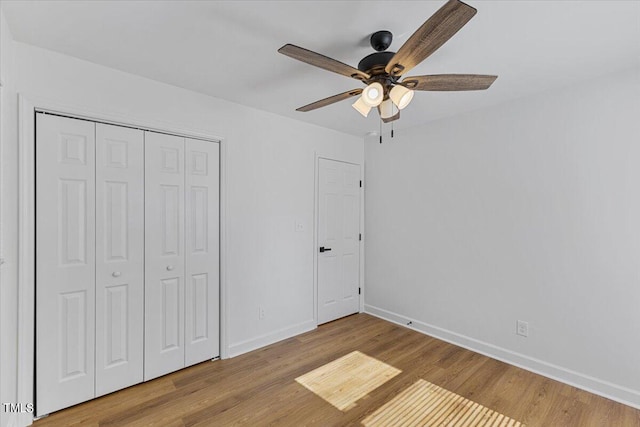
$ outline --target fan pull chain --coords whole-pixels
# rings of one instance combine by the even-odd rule
[[[394,121],[390,122],[392,123],[391,128],[391,133],[390,131],[391,138],[394,138]],[[394,112],[395,108],[395,104],[392,104],[392,113]]]
[[[379,143],[382,144],[382,119],[380,120],[379,129]]]

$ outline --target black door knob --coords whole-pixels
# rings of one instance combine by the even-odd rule
[[[322,253],[327,251],[331,251],[331,248],[320,247],[319,250]]]

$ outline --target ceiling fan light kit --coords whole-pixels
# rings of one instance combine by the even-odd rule
[[[401,110],[405,108],[412,100],[414,95],[414,91],[407,88],[401,85],[395,85],[390,91],[389,96],[395,105]]]
[[[352,106],[355,109],[361,114],[365,117],[367,117],[372,107],[367,104],[361,96],[356,101]]]
[[[367,86],[362,93],[361,97],[366,104],[370,107],[375,107],[381,104],[383,100],[384,96],[384,90],[382,85],[378,82],[374,82]]]
[[[379,111],[381,119],[388,119],[394,116],[393,107],[394,105],[391,99],[387,99],[381,103],[379,107]]]
[[[278,50],[282,54],[320,68],[358,80],[367,86],[363,89],[356,89],[326,98],[296,109],[300,111],[311,111],[351,97],[361,95],[351,106],[366,118],[373,107],[377,107],[382,121],[386,123],[396,120],[400,117],[399,111],[405,108],[411,102],[415,91],[467,91],[488,89],[498,76],[491,75],[451,74],[412,76],[400,80],[405,74],[432,54],[461,29],[476,13],[476,9],[458,0],[450,0],[421,25],[396,52],[386,51],[392,43],[392,34],[389,30],[376,31],[370,38],[371,45],[376,52],[365,57],[359,63],[357,69],[339,61],[309,50],[288,43]],[[399,110],[393,115],[393,104]]]

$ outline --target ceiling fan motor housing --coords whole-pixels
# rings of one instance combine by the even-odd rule
[[[376,52],[365,57],[359,62],[358,67],[360,71],[366,72],[371,75],[374,75],[384,73],[384,69],[388,63],[395,54],[395,52],[385,51],[387,52]]]
[[[358,65],[358,69],[371,75],[372,76],[377,76],[385,73],[384,69],[388,63],[395,54],[395,52],[384,51],[391,45],[393,36],[391,32],[386,30],[381,30],[373,33],[370,38],[370,44],[376,52],[367,56],[360,61]]]

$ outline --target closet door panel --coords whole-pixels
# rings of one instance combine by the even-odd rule
[[[36,380],[37,415],[42,415],[94,398],[95,369],[94,364],[95,273],[95,128],[92,122],[37,113],[36,124]]]
[[[143,381],[144,261],[144,132],[139,130],[97,123],[96,128],[96,330],[96,397]]]
[[[184,288],[185,284],[184,247],[184,138],[151,132],[145,132],[145,356],[144,379],[148,380],[184,367]]]
[[[187,366],[219,356],[219,144],[186,138],[185,153],[186,180],[185,184],[186,198],[186,276],[185,358]]]

